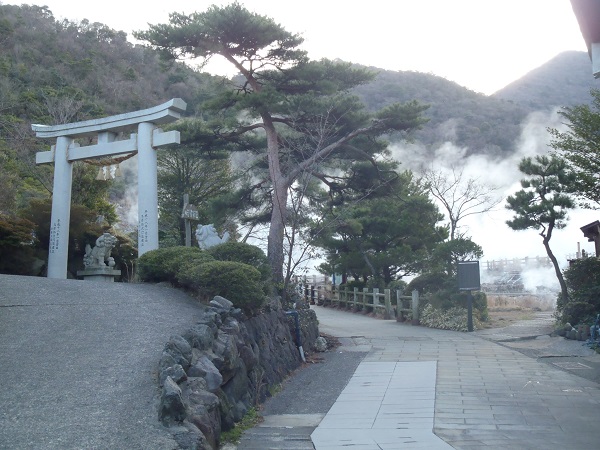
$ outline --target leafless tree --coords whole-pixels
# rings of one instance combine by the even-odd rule
[[[441,170],[430,169],[425,171],[423,176],[428,185],[430,193],[441,203],[448,217],[450,224],[450,240],[460,237],[459,222],[466,217],[487,212],[491,210],[503,200],[495,194],[498,188],[480,183],[478,179],[470,178],[466,179],[463,171],[452,167],[450,175]]]
[[[46,94],[43,94],[45,109],[52,119],[53,125],[64,124],[69,123],[77,119],[80,111],[83,106],[84,102],[73,97],[69,96],[54,96]]]

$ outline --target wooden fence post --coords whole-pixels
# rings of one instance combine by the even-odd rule
[[[358,289],[359,288],[355,287],[353,293],[353,308],[356,312],[357,307],[358,295]]]
[[[386,289],[384,290],[385,308],[384,319],[391,319],[392,317],[391,295],[391,293],[390,289]]]
[[[368,292],[368,288],[363,288],[362,293],[362,305],[366,312],[369,312],[365,309],[367,309],[368,301],[367,303]]]
[[[329,284],[328,286],[327,284],[327,290],[328,294],[331,304],[335,306],[336,304],[339,308],[339,303],[338,299],[335,295],[335,293],[333,289],[333,285]]]
[[[377,307],[379,306],[379,289],[377,288],[373,288],[372,294],[373,302],[373,310],[376,314],[378,309]]]
[[[419,294],[417,290],[413,290],[412,293],[412,322],[411,320],[412,325],[419,325]]]

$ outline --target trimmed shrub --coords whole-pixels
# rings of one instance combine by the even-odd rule
[[[364,281],[360,280],[351,280],[346,283],[340,285],[340,288],[345,289],[352,290],[355,288],[359,288],[357,289],[361,290],[366,287],[366,283]]]
[[[213,256],[215,260],[224,261],[230,261],[243,263],[251,266],[257,269],[261,274],[261,278],[266,281],[270,278],[271,272],[269,262],[267,257],[261,249],[255,246],[246,243],[238,242],[226,242],[207,249],[208,253]]]
[[[568,291],[568,300],[565,304],[560,296],[557,302],[557,315],[560,321],[564,323],[568,322],[574,325],[579,324],[589,324],[594,322],[596,314],[600,313],[600,259],[596,258],[584,258],[572,262],[569,268],[564,271],[564,276]]]
[[[179,274],[182,270],[186,270],[188,267],[192,267],[206,263],[214,261],[213,257],[205,251],[198,249],[198,252],[191,252],[188,254],[182,255],[182,257],[173,260],[173,267],[175,271],[175,277],[179,280]]]
[[[248,313],[252,313],[261,307],[265,299],[264,284],[261,278],[261,273],[255,268],[249,265],[232,261],[211,261],[196,265],[189,265],[181,268],[177,279],[181,285],[197,291],[200,296],[206,301],[216,295],[222,296],[229,300],[237,307],[242,309]]]
[[[456,285],[448,275],[444,273],[434,272],[426,272],[414,278],[408,285],[406,290],[409,292],[416,290],[421,294],[430,294],[438,291],[447,289],[453,286],[456,287]]]
[[[468,294],[465,292],[461,292],[456,290],[441,290],[434,293],[427,297],[427,302],[437,309],[445,311],[455,308],[463,308],[466,310],[468,306]],[[488,320],[489,316],[487,306],[487,297],[485,293],[481,292],[472,292],[473,300],[473,316],[484,322]]]
[[[177,282],[179,271],[185,267],[190,266],[196,266],[204,262],[213,261],[213,257],[204,251],[196,247],[177,246],[173,247],[161,248],[147,252],[138,258],[138,266],[137,271],[139,279],[146,282],[161,282],[165,281],[172,282]]]

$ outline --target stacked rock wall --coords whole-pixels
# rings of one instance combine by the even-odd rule
[[[159,419],[170,428],[181,448],[190,449],[218,449],[220,432],[229,429],[252,407],[264,401],[269,392],[268,388],[279,383],[302,363],[297,345],[294,341],[294,323],[280,306],[278,301],[273,301],[265,313],[247,319],[241,310],[234,308],[232,303],[221,297],[214,297],[196,324],[180,336],[172,336],[166,344],[159,363],[160,381],[162,392],[159,408]],[[312,349],[318,334],[318,328],[315,312],[307,308],[299,311],[304,350]]]

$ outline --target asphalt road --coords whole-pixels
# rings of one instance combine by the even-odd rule
[[[178,446],[158,420],[158,398],[157,367],[163,347],[171,335],[181,333],[194,324],[200,308],[190,297],[174,289],[143,284],[107,283],[0,275],[0,431],[0,449],[174,449]]]

